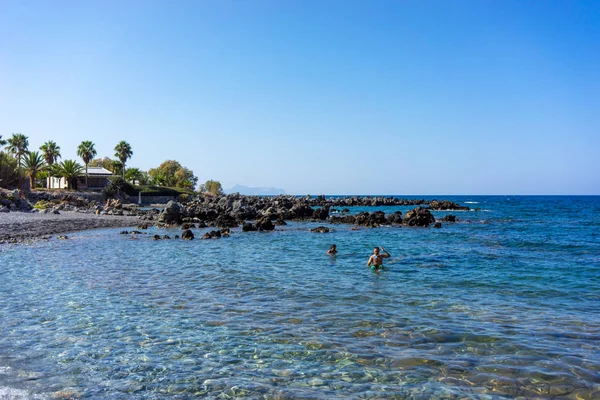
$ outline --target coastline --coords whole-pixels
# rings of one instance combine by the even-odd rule
[[[97,214],[75,212],[71,211],[61,211],[61,214],[46,214],[23,212],[13,212],[0,214],[0,244],[5,243],[16,243],[38,238],[48,235],[54,235],[84,230],[113,227],[125,227],[137,225],[139,221],[138,217],[130,216],[96,215]]]

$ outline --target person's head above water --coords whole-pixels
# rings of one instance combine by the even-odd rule
[[[374,250],[374,254],[379,254],[380,249],[378,248],[380,247],[375,247]]]
[[[330,249],[331,249],[335,250],[336,248],[336,244],[331,244]]]

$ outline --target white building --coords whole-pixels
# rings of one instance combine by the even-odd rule
[[[86,179],[85,170],[77,179],[77,189],[100,190],[104,189],[109,183],[109,179],[115,175],[112,172],[102,167],[88,167],[88,184],[86,188]],[[47,187],[53,189],[67,189],[67,183],[65,178],[52,177],[48,177],[47,182]]]

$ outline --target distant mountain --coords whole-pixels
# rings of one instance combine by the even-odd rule
[[[235,185],[229,189],[225,189],[225,193],[239,193],[243,195],[273,195],[286,194],[284,190],[279,188],[265,187],[249,187],[241,185]]]

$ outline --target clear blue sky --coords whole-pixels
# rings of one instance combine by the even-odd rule
[[[200,180],[219,179],[226,188],[234,185],[282,187],[289,193],[307,194],[389,193],[404,194],[600,194],[600,1],[398,1],[274,0],[200,1],[38,1],[0,0],[0,133],[6,138],[16,131],[28,135],[33,150],[51,138],[62,147],[63,158],[76,158],[76,146],[83,140],[93,140],[99,156],[113,156],[115,143],[126,139],[135,151],[128,165],[147,170],[170,158],[192,169]]]

